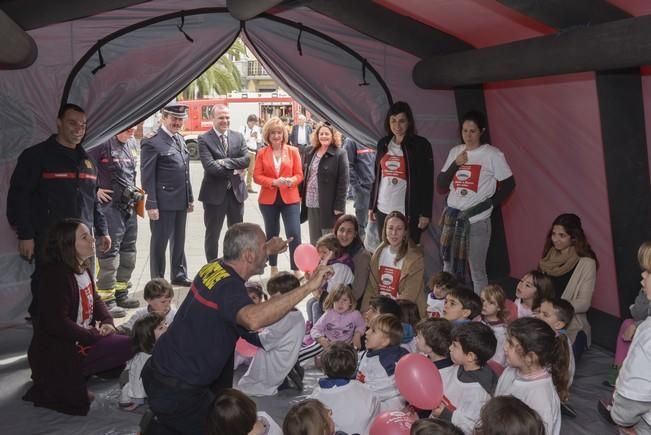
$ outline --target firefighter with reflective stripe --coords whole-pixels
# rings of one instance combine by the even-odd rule
[[[112,242],[112,247],[108,251],[97,254],[99,267],[97,278],[97,292],[106,303],[113,317],[124,317],[126,313],[123,308],[136,308],[141,304],[136,300],[128,297],[131,276],[136,263],[137,217],[135,211],[136,202],[143,197],[136,185],[138,146],[134,137],[135,127],[131,127],[119,133],[104,143],[90,150],[89,154],[96,164],[98,172],[98,187],[97,196],[102,204],[102,209],[107,221],[108,229]]]
[[[34,261],[35,267],[31,284],[33,299],[29,309],[30,315],[35,312],[35,292],[38,287],[39,272],[42,266],[42,248],[47,235],[47,231],[52,225],[65,218],[78,218],[84,221],[89,228],[94,228],[98,251],[106,251],[110,248],[111,240],[108,233],[106,221],[96,197],[97,183],[97,171],[94,164],[80,144],[85,135],[86,125],[86,117],[82,108],[72,104],[65,104],[60,110],[56,121],[57,133],[46,140],[23,151],[19,157],[16,167],[12,175],[7,200],[7,215],[9,223],[17,233],[19,254],[29,262]]]

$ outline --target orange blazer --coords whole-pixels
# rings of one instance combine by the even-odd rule
[[[277,193],[280,192],[282,199],[285,204],[293,204],[301,201],[298,185],[304,180],[301,158],[297,148],[289,145],[283,145],[282,150],[282,159],[279,174],[276,176],[272,146],[266,146],[259,150],[256,157],[253,180],[262,187],[259,194],[259,203],[269,205],[273,204],[276,200]],[[276,179],[282,177],[291,178],[293,182],[291,186],[283,185],[279,187],[272,186],[272,182]]]

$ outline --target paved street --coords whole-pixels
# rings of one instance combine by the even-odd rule
[[[198,271],[206,262],[203,248],[204,238],[203,208],[201,202],[195,201],[195,212],[188,214],[185,249],[190,277],[193,278]],[[137,257],[136,268],[132,277],[133,289],[133,296],[144,302],[143,291],[144,285],[150,280],[149,267],[149,250],[150,232],[148,219],[138,219],[139,223],[137,249],[138,253]],[[264,230],[264,225],[257,201],[257,194],[250,194],[245,206],[244,221],[258,223]],[[194,195],[197,199],[203,176],[203,169],[199,161],[192,161],[190,169]],[[289,270],[289,251],[279,255],[278,264],[280,270]],[[187,293],[188,288],[175,287],[175,297],[174,304],[178,307]],[[309,241],[307,223],[302,225],[302,241]],[[269,276],[269,267],[267,267],[264,274],[254,278],[264,282]],[[352,202],[348,202],[348,211],[353,213]],[[169,256],[168,254],[167,275],[165,279],[169,279]],[[285,238],[282,223],[281,225],[281,236]],[[226,230],[226,225],[222,231],[222,240]],[[222,241],[220,241],[220,256],[222,247]],[[255,190],[259,190],[259,186],[255,186]]]

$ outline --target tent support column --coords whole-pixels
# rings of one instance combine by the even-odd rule
[[[596,72],[596,82],[601,120],[601,126],[613,245],[613,252],[616,271],[617,290],[619,299],[621,319],[615,319],[609,315],[593,309],[591,313],[594,342],[611,348],[615,343],[618,325],[612,323],[630,316],[629,307],[640,290],[640,272],[636,256],[640,244],[645,240],[651,240],[651,187],[649,173],[648,152],[645,128],[644,105],[640,72],[638,68]]]

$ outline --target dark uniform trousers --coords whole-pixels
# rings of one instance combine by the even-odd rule
[[[165,276],[165,270],[166,266],[165,257],[168,241],[170,245],[170,254],[171,274],[172,280],[187,277],[187,263],[184,249],[187,214],[187,210],[173,211],[163,210],[159,210],[159,220],[150,220],[151,237],[150,250],[150,273],[152,278]]]

